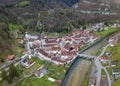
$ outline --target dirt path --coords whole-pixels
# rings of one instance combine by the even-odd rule
[[[92,62],[85,60],[80,61],[80,65],[79,63],[78,65],[72,73],[67,82],[67,86],[83,86],[84,79],[87,72],[91,63]]]

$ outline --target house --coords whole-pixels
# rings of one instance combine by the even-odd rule
[[[8,55],[7,58],[7,60],[12,60],[16,57],[15,56],[13,53],[12,55]]]
[[[50,53],[48,54],[52,53],[56,54],[60,49],[60,47],[49,47],[45,49],[46,53]]]
[[[32,45],[40,45],[40,41],[38,40],[34,40],[32,43]]]
[[[109,39],[109,43],[111,46],[112,48],[117,42],[118,41],[114,38],[110,38],[112,39]]]
[[[38,49],[37,51],[40,58],[41,57],[43,58],[40,60],[44,60],[51,61],[51,56],[42,49]]]
[[[95,86],[95,77],[90,77],[88,86]]]
[[[57,44],[57,39],[49,38],[50,39],[46,39],[45,42],[47,44]]]
[[[25,58],[21,60],[21,64],[26,68],[28,68],[35,64],[35,62],[34,61],[30,61],[29,58]]]
[[[61,65],[65,64],[66,61],[60,59],[56,57],[54,57],[51,59],[54,64]]]
[[[120,74],[120,69],[118,68],[113,68],[112,73],[113,75],[117,75]]]
[[[112,61],[111,63],[111,67],[115,67],[117,64],[117,62],[116,61]]]
[[[104,26],[105,28],[104,23],[105,22],[100,22],[102,23],[98,23],[92,26],[93,30],[95,31],[99,30],[100,31],[104,30]]]
[[[56,80],[57,83],[60,84],[62,83],[62,80]]]
[[[57,81],[53,78],[49,77],[48,80],[52,82],[53,82]]]
[[[43,67],[35,71],[34,72],[34,73],[36,77],[41,78],[47,74],[48,74],[48,69],[44,67]]]
[[[120,69],[118,68],[113,68],[112,73],[115,79],[118,79],[116,78],[120,77]]]
[[[110,61],[108,56],[102,56],[100,59],[101,62],[106,63],[107,62],[108,63]]]
[[[32,39],[33,39],[37,40],[39,36],[38,35],[30,34],[29,33],[29,38]]]
[[[27,54],[27,50],[23,50],[22,54]]]
[[[106,52],[107,57],[108,56],[111,56],[111,53],[110,52]]]
[[[23,44],[24,43],[23,39],[18,39],[18,41],[17,39],[18,43]]]

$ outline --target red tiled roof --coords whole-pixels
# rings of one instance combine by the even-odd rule
[[[22,54],[23,52],[23,54],[27,53],[27,50],[23,50]]]
[[[24,41],[21,39],[16,40],[21,44],[23,44]]]
[[[80,38],[81,36],[81,34],[77,34],[79,35],[75,35],[75,38]]]
[[[56,50],[60,50],[60,47],[55,47],[51,46],[53,47],[49,47],[44,50],[50,51],[51,49],[51,51]]]
[[[71,52],[64,50],[66,49],[61,49],[61,55],[67,56],[71,56],[76,54],[76,52]]]
[[[70,48],[70,43],[66,43],[64,47],[65,49],[69,50]]]
[[[42,40],[43,39],[47,36],[43,33],[41,35]]]
[[[63,63],[66,61],[62,60],[61,60],[56,57],[52,58],[52,60]]]
[[[64,36],[63,38],[67,41],[72,41],[72,38],[68,36]]]
[[[33,45],[34,48],[39,48],[40,47],[39,43],[38,45]]]
[[[70,34],[75,35],[82,32],[82,31],[77,30],[77,31],[72,32],[72,33]]]
[[[56,38],[49,38],[46,40],[51,41],[56,41],[58,39]]]
[[[56,42],[57,39],[46,39],[45,42],[48,43],[57,43],[57,40]]]
[[[31,40],[31,42],[36,40],[34,39],[29,39],[30,42]]]
[[[8,55],[7,58],[7,60],[11,60],[15,58],[15,55],[13,53],[12,55]]]
[[[47,47],[51,47],[57,45],[55,44],[49,44],[49,43],[42,46]]]
[[[39,52],[45,56],[49,58],[50,58],[50,55],[43,50],[42,49],[38,49]]]
[[[75,51],[78,51],[79,46],[77,45],[73,45],[71,46],[74,50],[75,48]]]
[[[102,56],[101,59],[102,60],[108,60],[110,59],[106,56]]]
[[[61,84],[62,80],[56,80],[57,83]]]
[[[38,40],[34,40],[32,44],[35,45],[39,45],[40,43],[40,41]]]
[[[65,60],[68,61],[69,61],[73,59],[74,55],[72,56],[67,56],[69,57]]]

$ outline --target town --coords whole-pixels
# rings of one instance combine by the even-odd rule
[[[43,34],[42,34],[39,36],[28,34],[26,33],[25,37],[27,41],[26,46],[26,50],[29,56],[30,59],[32,55],[35,56],[36,56],[42,60],[46,60],[58,65],[68,64],[74,60],[80,48],[81,48],[88,44],[89,45],[90,45],[96,41],[96,40],[100,38],[98,36],[93,34],[88,31],[75,31],[70,34],[59,38],[49,38]]]
[[[96,33],[91,32],[91,29],[82,30],[80,29],[74,31],[69,34],[63,36],[57,37],[52,37],[48,36],[44,33],[38,34],[34,34],[26,32],[24,35],[23,39],[18,39],[18,43],[23,44],[24,44],[24,49],[22,53],[21,57],[18,58],[17,59],[15,54],[8,55],[6,59],[7,61],[1,68],[1,69],[5,69],[7,72],[10,68],[9,69],[9,65],[13,63],[15,67],[18,67],[22,68],[23,73],[23,77],[16,82],[11,85],[13,86],[15,85],[26,78],[31,77],[34,73],[34,76],[38,78],[42,78],[43,76],[48,75],[47,78],[47,80],[53,83],[53,82],[57,82],[59,85],[63,82],[62,81],[64,75],[63,74],[61,78],[60,77],[55,78],[54,76],[51,76],[54,73],[50,73],[51,75],[49,75],[50,69],[48,65],[50,65],[48,63],[52,64],[54,66],[60,66],[62,67],[67,65],[67,66],[75,61],[76,58],[86,59],[92,61],[94,64],[95,62],[96,68],[94,69],[93,67],[92,71],[94,72],[90,74],[89,79],[88,85],[90,86],[94,86],[96,82],[96,84],[98,84],[102,83],[102,77],[106,77],[107,76],[102,76],[102,73],[99,72],[103,71],[107,71],[108,82],[112,83],[110,79],[110,77],[108,73],[109,71],[106,70],[106,66],[108,69],[109,67],[111,68],[116,66],[116,62],[111,60],[111,53],[105,50],[110,46],[113,47],[118,43],[120,35],[119,32],[112,37],[107,41],[108,43],[108,44],[99,56],[95,56],[84,54],[80,54],[80,51],[85,49],[89,47],[95,45],[93,44],[100,40],[100,36],[95,34]],[[105,28],[103,23],[99,23],[97,24],[92,26],[91,28],[96,31],[96,29],[100,30],[100,32],[104,31],[104,27]],[[111,72],[114,77],[113,81],[120,77],[119,74],[119,68],[113,68]],[[119,27],[119,25],[115,24],[109,27],[115,28]],[[64,74],[67,70],[65,66],[62,71],[63,71]],[[109,29],[105,29],[106,33]],[[107,84],[107,79],[105,79]],[[0,79],[1,80],[2,80],[2,76]],[[101,38],[103,36],[102,34]],[[46,64],[47,62],[47,66]]]

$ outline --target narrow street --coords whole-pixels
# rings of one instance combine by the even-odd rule
[[[108,82],[108,85],[111,86],[111,81],[108,73],[105,67],[103,67],[99,59],[100,59],[101,56],[104,55],[104,54],[106,50],[108,46],[109,48],[109,44],[107,45],[104,47],[103,46],[103,50],[101,54],[96,58],[94,62],[95,62],[96,67],[97,71],[96,76],[96,86],[100,86],[101,78],[101,70],[104,69],[106,73]]]
[[[104,66],[103,68],[106,74],[108,82],[108,85],[111,86],[111,80],[108,72],[106,68]]]

